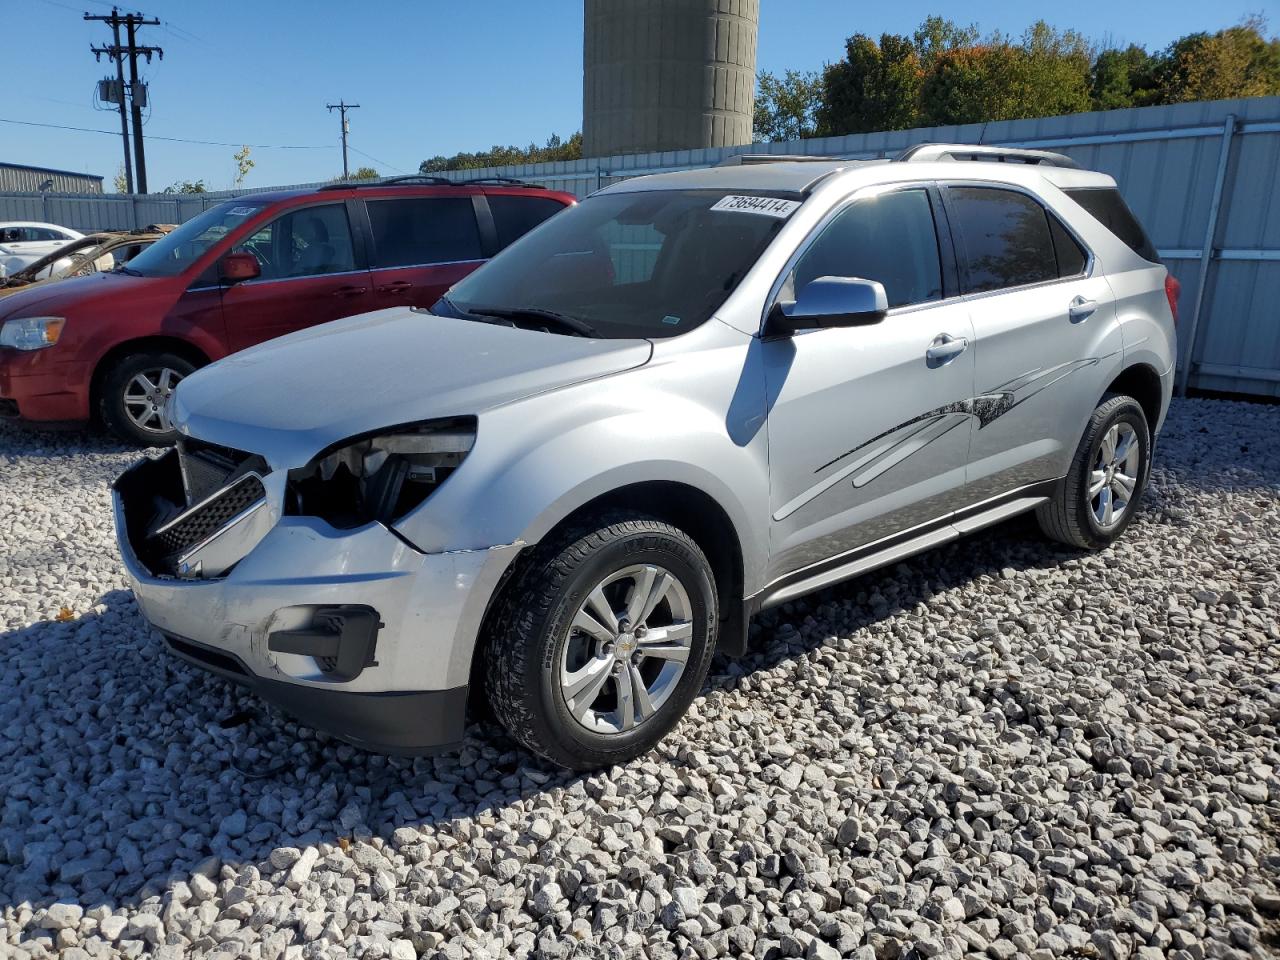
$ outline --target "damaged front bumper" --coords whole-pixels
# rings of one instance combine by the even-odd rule
[[[165,542],[165,523],[146,529],[156,514],[155,499],[182,487],[176,451],[159,459],[142,461],[117,479],[112,491],[119,549],[141,610],[180,657],[247,686],[311,724],[366,748],[420,754],[461,740],[472,653],[489,598],[518,548],[514,545],[478,551],[421,552],[380,523],[340,531],[319,518],[282,515],[283,481],[274,473],[257,476],[258,486],[214,510],[212,518],[185,512],[177,520],[199,526]]]

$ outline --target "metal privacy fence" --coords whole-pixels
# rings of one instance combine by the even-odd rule
[[[1068,116],[862,134],[779,143],[646,154],[451,172],[443,175],[457,181],[486,176],[515,177],[582,196],[625,178],[712,165],[736,153],[777,153],[868,158],[891,156],[920,142],[957,142],[1053,149],[1068,154],[1084,166],[1113,175],[1181,285],[1179,386],[1280,397],[1280,104],[1280,96],[1077,114]],[[33,219],[59,223],[82,231],[182,221],[225,199],[261,189],[195,195],[0,194],[0,220]]]

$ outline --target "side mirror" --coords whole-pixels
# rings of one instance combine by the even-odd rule
[[[793,302],[776,301],[767,318],[766,333],[776,336],[788,336],[802,329],[863,326],[881,322],[888,309],[887,296],[881,283],[860,278],[827,276],[814,279],[803,288],[797,300]]]
[[[222,280],[234,283],[258,278],[261,274],[261,265],[253,254],[243,252],[237,253],[232,252],[223,256],[219,262],[219,274]]]

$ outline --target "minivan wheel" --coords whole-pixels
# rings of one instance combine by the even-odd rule
[[[99,395],[100,412],[103,421],[110,431],[124,440],[146,446],[168,446],[176,440],[177,434],[165,415],[165,406],[173,390],[179,382],[196,369],[189,360],[172,353],[131,354],[118,360],[102,379]]]
[[[717,599],[711,567],[699,546],[681,530],[655,519],[612,515],[574,529],[536,548],[528,564],[508,585],[485,638],[485,689],[494,714],[510,735],[532,751],[570,769],[590,769],[626,761],[649,751],[678,721],[703,684],[714,652]]]
[[[1037,509],[1037,517],[1044,533],[1053,539],[1081,548],[1102,549],[1118,539],[1137,512],[1148,478],[1151,454],[1150,434],[1143,409],[1137,401],[1127,396],[1110,396],[1095,409],[1078,447],[1069,472],[1052,499]]]

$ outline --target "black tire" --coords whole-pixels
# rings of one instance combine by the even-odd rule
[[[1043,532],[1050,538],[1078,548],[1094,550],[1105,548],[1119,538],[1135,516],[1148,480],[1151,462],[1151,439],[1145,415],[1139,403],[1130,396],[1106,396],[1091,416],[1074,456],[1068,473],[1051,499],[1037,509],[1037,518]],[[1088,495],[1092,475],[1108,432],[1118,424],[1132,428],[1138,446],[1136,486],[1118,519],[1106,526],[1095,513],[1095,504]]]
[[[99,413],[105,426],[120,439],[143,446],[169,446],[177,440],[177,432],[171,428],[166,430],[154,429],[144,429],[130,416],[125,400],[125,395],[135,377],[152,370],[171,370],[181,379],[196,370],[196,365],[184,357],[167,352],[133,354],[120,358],[102,377],[98,392]]]
[[[583,523],[536,547],[526,566],[509,582],[487,629],[483,649],[486,696],[495,716],[512,737],[535,753],[570,769],[593,769],[626,761],[648,752],[679,720],[703,685],[714,652],[718,601],[711,567],[698,545],[684,532],[662,521],[633,515],[611,514]],[[573,716],[559,679],[567,644],[591,642],[583,633],[570,640],[572,621],[597,584],[633,565],[658,565],[677,579],[688,601],[692,632],[685,668],[655,711],[628,731],[601,733],[588,729]],[[665,662],[655,660],[647,669],[665,669]],[[607,680],[599,696],[608,699],[608,684],[618,681]]]

